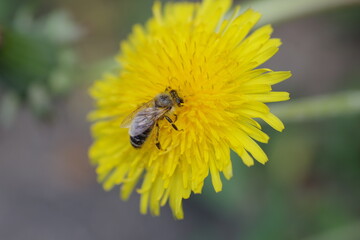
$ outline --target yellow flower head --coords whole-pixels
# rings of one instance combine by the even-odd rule
[[[96,165],[99,181],[103,183],[105,189],[109,190],[116,185],[121,185],[121,197],[126,200],[142,177],[142,183],[137,191],[141,194],[140,210],[144,215],[149,208],[153,215],[159,215],[161,206],[165,205],[168,201],[175,217],[179,219],[183,218],[182,199],[188,199],[191,193],[201,193],[205,179],[210,173],[215,192],[222,190],[221,171],[227,180],[232,177],[232,163],[230,157],[230,149],[236,152],[247,166],[254,165],[254,159],[264,164],[268,159],[266,155],[254,140],[264,143],[270,138],[261,131],[261,126],[253,119],[260,118],[278,131],[282,131],[284,127],[281,121],[272,114],[265,103],[289,100],[289,95],[285,92],[273,92],[271,86],[290,77],[290,72],[274,72],[269,69],[257,68],[276,53],[281,43],[279,39],[271,39],[272,26],[264,26],[250,34],[250,30],[260,18],[260,14],[250,9],[239,15],[239,7],[228,13],[232,0],[204,0],[201,4],[188,2],[168,3],[162,8],[158,1],[154,4],[152,17],[145,26],[135,25],[132,33],[127,40],[121,43],[121,52],[117,59],[121,67],[117,75],[107,75],[100,81],[96,81],[91,90],[91,95],[96,101],[97,108],[90,116],[92,120],[96,120],[92,128],[95,141],[90,150],[91,161]],[[156,103],[160,99],[164,101],[171,101],[166,106]],[[131,144],[129,133],[133,136]],[[123,126],[130,126],[130,131]]]

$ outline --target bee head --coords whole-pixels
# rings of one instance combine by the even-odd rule
[[[169,92],[172,98],[179,108],[180,107],[182,106],[184,102],[182,98],[180,98],[175,90],[172,90]]]

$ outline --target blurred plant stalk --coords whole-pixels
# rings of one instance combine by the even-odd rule
[[[340,7],[352,5],[360,5],[360,0],[303,0],[299,1],[279,0],[261,0],[257,1],[249,1],[245,2],[241,5],[243,9],[251,8],[262,13],[262,17],[257,25],[262,25],[270,23],[273,24],[279,23],[293,19],[298,18],[317,13],[333,9]]]
[[[274,114],[276,115],[285,122],[298,122],[325,118],[339,116],[355,114],[360,114],[360,90],[357,91],[350,91],[346,92],[320,96],[308,97],[303,99],[293,100],[287,103],[283,103],[277,104],[271,107]]]

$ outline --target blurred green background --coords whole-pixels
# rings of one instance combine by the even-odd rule
[[[360,240],[360,3],[355,0],[284,1],[272,0],[237,2],[263,12],[263,23],[272,22],[275,29],[274,36],[282,39],[283,44],[278,54],[264,65],[275,70],[291,70],[294,76],[274,89],[290,91],[292,99],[289,103],[272,104],[272,108],[285,121],[286,129],[281,134],[264,125],[264,129],[271,137],[269,144],[263,146],[270,160],[264,167],[260,163],[248,169],[234,153],[233,155],[234,178],[230,181],[224,180],[223,192],[214,193],[209,180],[202,195],[195,195],[184,201],[185,221],[174,221],[168,207],[163,208],[161,217],[141,216],[138,210],[139,198],[135,193],[128,202],[119,201],[117,188],[109,193],[103,191],[88,160],[87,150],[91,142],[88,123],[85,119],[93,104],[86,91],[91,83],[116,66],[114,56],[118,53],[119,42],[129,34],[134,23],[143,23],[151,16],[152,0],[77,0],[30,0],[26,1],[0,0],[0,239],[8,240],[31,239],[208,239],[237,239],[258,240],[262,239],[347,240]]]

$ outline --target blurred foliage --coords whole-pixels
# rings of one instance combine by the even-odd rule
[[[71,19],[68,13],[63,10],[56,10],[44,15],[37,16],[36,6],[35,2],[30,1],[26,2],[5,0],[0,2],[0,18],[1,22],[0,29],[1,36],[0,45],[0,92],[2,92],[0,102],[0,120],[3,125],[9,125],[16,114],[17,109],[21,104],[25,104],[30,107],[37,116],[44,117],[49,116],[54,99],[68,92],[75,83],[73,78],[76,68],[76,55],[70,45],[82,35],[82,30]]]
[[[345,36],[349,36],[358,40],[359,40],[360,36],[360,27],[359,29],[360,23],[360,4],[358,1],[358,4],[350,8],[345,8],[341,11],[333,11],[333,12],[330,16],[334,23],[340,33],[339,37],[340,36],[344,37]]]

